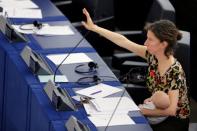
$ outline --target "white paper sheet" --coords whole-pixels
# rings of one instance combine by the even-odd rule
[[[4,8],[5,9],[10,8],[19,9],[23,9],[21,8],[26,9],[33,8],[31,9],[35,8],[39,8],[38,5],[37,6],[34,2],[30,1],[25,0],[27,1],[22,0],[24,1],[20,0],[22,1],[15,1],[11,0],[13,1],[7,0],[5,1],[3,1],[2,4]]]
[[[5,8],[4,13],[6,12],[7,13],[7,17],[12,18],[36,18],[41,19],[42,17],[42,13],[40,9],[6,9]]]
[[[54,77],[54,75],[38,75],[38,79],[39,79],[41,83],[45,83],[49,81],[49,80],[53,81]],[[66,76],[64,75],[56,75],[55,80],[57,82],[68,82],[68,80]]]
[[[127,115],[114,115],[111,120],[109,124],[109,125],[108,124],[108,123],[110,119],[111,116],[107,115],[102,115],[100,116],[92,116],[88,117],[91,122],[97,127],[101,127],[105,126],[103,127],[107,126],[107,124],[108,126],[122,125],[128,125],[135,124],[135,122]]]
[[[63,63],[63,64],[67,64],[82,63],[94,61],[88,57],[85,53],[71,53]],[[59,65],[62,61],[68,54],[51,54],[46,56],[48,57],[46,58],[49,58],[54,64]]]
[[[92,116],[99,115],[111,115],[115,110],[115,114],[128,114],[129,111],[134,111],[139,110],[138,106],[133,102],[133,100],[127,97],[111,97],[109,98],[102,98],[94,99],[94,103],[99,106],[100,110],[101,111],[99,111],[92,106],[92,104],[84,104],[84,107],[87,113],[88,114]]]
[[[118,92],[122,91],[122,89],[108,85],[101,83],[100,84],[93,86],[83,89],[82,89],[78,91],[76,91],[76,93],[83,96],[87,96],[91,98],[100,98],[105,97]]]
[[[47,25],[49,26],[44,26],[40,29],[36,31],[36,34],[39,35],[74,35],[74,33],[72,29],[68,26],[53,26]]]

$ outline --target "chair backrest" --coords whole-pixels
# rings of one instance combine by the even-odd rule
[[[187,86],[190,86],[190,33],[185,31],[181,31],[182,35],[183,36],[181,40],[179,40],[177,44],[178,44],[178,46],[175,52],[175,56],[177,59],[181,64],[186,75],[187,82]]]
[[[72,0],[72,11],[71,11],[73,15],[73,21],[71,22],[77,22],[82,20],[84,16],[81,9],[86,8],[90,14],[93,19],[94,17],[94,20],[102,19],[110,16],[113,16],[113,0],[106,0],[108,1],[104,0]]]
[[[165,19],[169,20],[173,22],[175,22],[175,10],[173,6],[170,2],[169,0],[154,0],[149,12],[149,14],[148,14],[146,22],[152,23],[153,22],[158,20]]]
[[[94,13],[96,6],[98,0],[72,0],[72,8],[70,12],[70,14],[72,14],[71,18],[71,22],[78,22],[83,20],[84,19],[83,16],[82,9],[85,8],[87,9],[91,16],[92,17],[94,17]]]

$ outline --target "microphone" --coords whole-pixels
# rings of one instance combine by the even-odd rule
[[[55,70],[54,75],[53,81],[55,84],[56,74],[57,72],[60,67],[63,63],[68,57],[80,44],[87,36],[90,32],[88,29],[88,33],[87,31],[84,36],[75,46],[75,47],[72,48],[72,49],[68,54],[57,67]],[[96,17],[96,13],[95,12],[97,8],[98,3],[96,0],[95,6],[96,4],[94,11],[93,12],[95,15]]]

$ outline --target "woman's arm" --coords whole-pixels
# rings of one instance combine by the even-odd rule
[[[149,116],[175,116],[176,114],[177,107],[179,94],[179,90],[171,90],[173,91],[169,91],[168,93],[170,100],[170,106],[166,109],[162,110],[160,109],[156,109],[152,110],[141,108],[140,109],[142,113],[143,114]]]
[[[129,51],[133,52],[142,57],[145,58],[145,52],[147,48],[145,47],[147,46],[140,45],[133,42],[129,40],[124,36],[122,35],[108,30],[100,27],[94,24],[91,18],[90,17],[90,16],[86,9],[83,9],[83,13],[84,13],[87,19],[87,21],[85,22],[83,21],[82,23],[86,29],[90,30],[99,34],[107,39],[111,41],[117,45],[124,48],[129,50]]]

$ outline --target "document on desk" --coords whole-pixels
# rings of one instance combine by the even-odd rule
[[[92,59],[88,57],[85,53],[71,53],[66,60],[66,61],[63,62],[63,64],[67,64],[82,63],[94,61]],[[47,59],[48,57],[54,64],[58,65],[63,61],[61,60],[65,59],[68,54],[49,54],[51,55],[47,55]]]
[[[3,5],[4,9],[10,8],[21,9],[30,9],[39,8],[38,5],[36,5],[33,1],[29,1],[25,0],[26,1],[22,0],[18,1],[14,0],[16,1],[11,0],[7,0],[0,3]]]
[[[97,127],[103,127],[107,126],[107,124],[109,126],[124,125],[128,125],[135,124],[135,123],[129,116],[125,114],[126,115],[114,115],[111,120],[109,124],[109,125],[108,124],[109,121],[111,117],[110,115],[93,116],[90,116],[88,117],[91,122]]]
[[[8,17],[11,18],[33,18],[42,19],[42,13],[40,9],[5,9],[4,14],[6,12]]]
[[[41,83],[45,83],[49,81],[49,80],[53,81],[54,77],[54,75],[38,75],[38,78]],[[55,81],[58,82],[68,82],[68,80],[66,76],[64,75],[56,75],[55,77]]]
[[[111,115],[115,109],[115,113],[113,114],[128,114],[129,111],[134,111],[139,110],[138,106],[133,102],[133,100],[127,97],[110,97],[108,98],[98,98],[93,100],[94,106],[92,103],[88,104],[84,104],[84,107],[86,111],[86,113],[90,115],[90,116],[105,115]],[[96,106],[99,107],[99,111],[98,111],[94,105],[98,105]]]
[[[74,31],[68,26],[53,26],[48,25],[44,26],[40,29],[35,32],[37,35],[44,35],[45,37],[45,35],[49,36],[58,35],[74,35]]]
[[[76,93],[83,96],[87,96],[91,98],[100,98],[108,96],[121,91],[123,90],[120,88],[115,87],[101,83],[100,84],[93,86],[83,89],[76,91]]]

